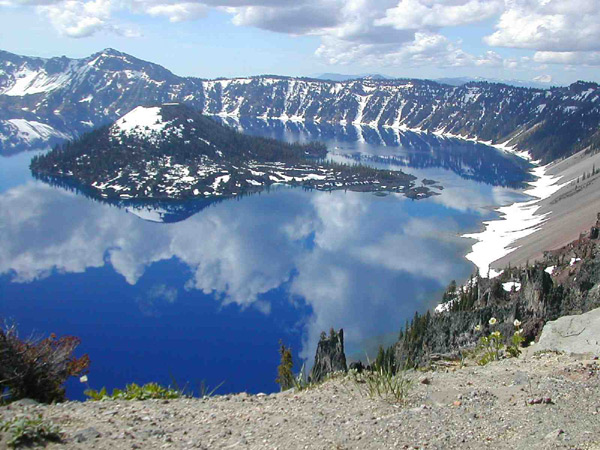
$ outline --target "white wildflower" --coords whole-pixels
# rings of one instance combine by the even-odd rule
[[[489,319],[489,324],[491,325],[495,325],[497,323],[497,319],[493,317]]]
[[[80,377],[80,382],[82,383],[86,383],[88,382],[88,378],[87,375],[84,375]]]
[[[522,322],[517,319],[515,319],[514,322],[514,326],[518,328],[521,324],[521,323]]]

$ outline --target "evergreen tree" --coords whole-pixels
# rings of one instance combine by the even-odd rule
[[[280,363],[278,370],[278,375],[275,381],[280,385],[281,392],[287,390],[294,386],[294,378],[292,370],[293,368],[293,359],[290,347],[286,347],[280,339],[279,343]]]

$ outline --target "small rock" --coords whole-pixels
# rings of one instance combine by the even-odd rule
[[[26,407],[36,406],[40,403],[35,400],[28,398],[24,398],[11,403],[10,405],[11,407],[15,406]]]
[[[453,402],[453,405],[456,406],[461,406],[462,404],[463,403],[459,400],[457,400]]]
[[[426,377],[425,377],[420,380],[421,385],[422,384],[427,385],[431,384],[431,382],[430,378]]]
[[[83,429],[76,432],[73,437],[76,442],[84,442],[101,437],[101,433],[100,433],[94,428],[90,427],[90,428]]]
[[[550,440],[554,440],[559,438],[564,432],[562,429],[557,429],[549,433],[545,436],[545,439]]]

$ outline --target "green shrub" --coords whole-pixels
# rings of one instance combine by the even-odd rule
[[[504,338],[502,334],[498,331],[494,331],[488,336],[484,336],[480,338],[478,349],[482,352],[477,362],[480,365],[485,365],[492,361],[496,361],[500,359],[501,352],[504,348],[503,340]]]
[[[71,336],[66,336],[58,338],[53,333],[47,339],[19,339],[15,324],[0,326],[0,393],[8,392],[9,400],[17,400],[23,398],[29,398],[45,403],[65,400],[64,382],[71,376],[78,376],[87,371],[90,361],[87,355],[77,358],[72,354],[81,342],[78,338]]]
[[[515,330],[511,338],[511,342],[507,349],[507,353],[512,357],[518,357],[521,353],[521,347],[525,339],[522,334],[523,330],[519,328],[521,324],[519,320],[514,321]]]
[[[61,432],[58,426],[50,422],[44,421],[41,415],[35,418],[20,416],[4,422],[0,426],[0,431],[8,435],[8,440],[7,444],[11,447],[15,448],[23,445],[42,444],[46,441],[52,441],[57,442],[61,440]]]
[[[485,365],[492,361],[497,361],[503,356],[517,357],[522,353],[520,348],[524,340],[522,334],[523,330],[519,328],[522,323],[518,320],[514,321],[515,330],[508,346],[504,344],[505,338],[499,331],[495,331],[486,336],[481,336],[477,350],[479,356],[477,363],[480,365]],[[497,321],[493,316],[489,321],[490,326],[496,325]],[[481,326],[477,325],[476,331],[480,331]]]
[[[110,396],[104,387],[99,391],[89,389],[83,392],[91,401],[112,400],[137,400],[160,399],[176,399],[184,396],[183,392],[169,387],[163,387],[156,383],[149,383],[142,386],[133,383],[127,385],[124,390],[114,389]]]

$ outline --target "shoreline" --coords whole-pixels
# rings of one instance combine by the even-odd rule
[[[536,181],[529,182],[530,188],[524,190],[523,194],[533,197],[533,199],[494,208],[500,214],[498,218],[483,222],[484,229],[478,232],[463,234],[462,237],[475,240],[470,252],[464,257],[477,267],[481,276],[493,278],[503,273],[492,268],[491,265],[520,247],[512,246],[515,242],[532,234],[541,229],[542,226],[553,212],[549,211],[538,214],[543,205],[542,201],[550,197],[570,182],[559,183],[563,179],[563,175],[553,175],[548,173],[549,165],[534,167],[531,173],[537,177]]]
[[[508,145],[515,137],[508,139],[502,143],[495,144],[490,141],[484,141],[476,137],[470,137],[458,135],[441,130],[429,131],[418,128],[414,129],[404,126],[386,126],[408,132],[431,134],[444,138],[452,138],[484,145],[495,148],[506,153],[512,154],[532,163],[534,167],[529,173],[537,178],[533,181],[528,182],[529,188],[525,188],[522,193],[533,199],[512,203],[505,206],[494,207],[493,210],[499,214],[498,218],[482,222],[482,230],[476,232],[463,234],[461,237],[475,240],[470,252],[465,255],[466,259],[470,261],[476,266],[480,276],[487,278],[494,278],[501,274],[503,270],[496,270],[491,267],[493,263],[500,260],[519,248],[512,244],[538,231],[549,218],[553,211],[548,211],[538,214],[543,207],[543,201],[549,198],[573,180],[560,183],[564,176],[549,173],[553,162],[541,167],[538,161],[534,161],[527,151],[517,150],[515,145]]]
[[[516,145],[509,145],[518,135],[496,144],[491,141],[483,141],[476,136],[472,137],[455,134],[439,129],[432,131],[419,128],[413,128],[398,124],[392,125],[380,125],[381,128],[423,134],[429,134],[442,138],[459,140],[488,146],[523,159],[533,164],[533,168],[529,173],[537,178],[533,181],[528,183],[529,187],[524,189],[522,193],[533,198],[532,199],[492,208],[500,217],[482,222],[481,230],[477,232],[462,234],[461,237],[475,240],[470,252],[466,254],[465,258],[475,264],[481,277],[495,277],[503,273],[492,268],[492,264],[502,259],[520,247],[512,244],[538,231],[548,219],[553,211],[548,211],[538,214],[543,206],[543,202],[572,181],[560,182],[565,176],[549,174],[549,170],[554,162],[541,167],[538,161],[534,161],[528,151],[516,149]],[[349,123],[358,128],[364,127],[377,128],[373,123]],[[258,117],[263,120],[279,120],[283,122],[291,121],[289,117],[272,118]],[[307,123],[304,118],[296,117],[293,122]],[[235,120],[241,119],[239,115],[227,116]],[[349,125],[344,121],[340,121],[338,125]]]

